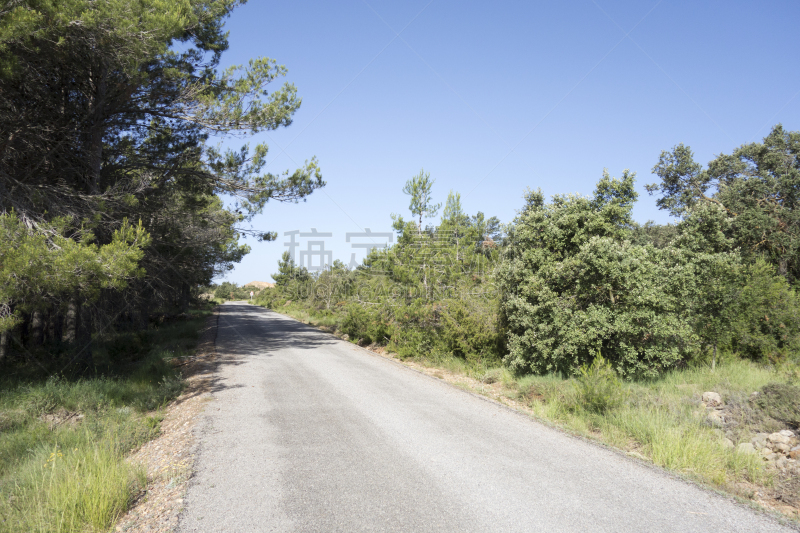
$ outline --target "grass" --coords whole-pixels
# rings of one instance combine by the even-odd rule
[[[754,432],[781,430],[762,413],[750,411],[735,427],[720,429],[710,424],[699,404],[704,391],[718,392],[726,403],[747,407],[750,394],[771,383],[797,380],[800,375],[796,362],[778,369],[761,365],[727,354],[712,372],[710,365],[702,364],[670,372],[657,379],[634,381],[617,381],[617,385],[585,383],[576,378],[557,375],[535,376],[517,376],[503,366],[474,364],[451,355],[427,352],[414,358],[415,362],[435,370],[434,375],[442,377],[442,372],[474,379],[473,391],[510,399],[536,417],[577,434],[591,438],[649,460],[663,468],[743,497],[752,497],[757,490],[776,488],[776,472],[766,468],[760,456],[737,452],[724,442],[727,437],[736,444],[749,441]],[[278,310],[302,321],[329,331],[337,331],[340,318],[331,313],[317,312],[301,305],[282,305]],[[586,400],[587,392],[615,395],[613,401]],[[800,494],[783,495],[797,501]]]
[[[587,409],[582,405],[575,379],[556,376],[526,376],[521,378],[507,377],[506,396],[522,401],[538,417],[558,424],[580,434],[598,439],[610,445],[642,455],[660,466],[721,488],[734,489],[738,483],[745,482],[760,486],[772,486],[772,474],[766,470],[760,457],[737,452],[724,445],[724,439],[732,435],[710,425],[698,408],[700,397],[704,391],[717,391],[725,399],[749,394],[778,379],[775,372],[748,361],[731,359],[713,371],[705,366],[673,371],[656,380],[620,383],[621,392],[625,400],[618,406],[601,413]],[[741,431],[740,441],[749,441],[749,433]]]
[[[200,328],[205,321],[204,313],[196,313],[190,319],[153,328],[142,332],[113,334],[97,339],[93,355],[94,369],[82,376],[51,374],[23,363],[5,364],[0,381],[0,532],[65,532],[108,531],[147,482],[143,470],[124,461],[126,454],[158,434],[163,407],[180,393],[183,381],[169,360],[191,354],[196,345]],[[58,354],[51,353],[50,366],[58,368]]]

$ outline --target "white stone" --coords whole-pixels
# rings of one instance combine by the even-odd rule
[[[773,450],[780,453],[785,454],[789,453],[790,449],[790,446],[786,444],[780,443],[775,443],[771,446]]]
[[[790,438],[795,436],[794,432],[790,430],[786,429],[785,430],[781,430],[779,433],[784,436]]]
[[[727,448],[731,449],[735,446],[732,440],[725,438],[722,442],[724,447]]]
[[[706,403],[709,406],[713,407],[722,404],[722,398],[718,393],[714,392],[704,392],[702,396],[702,401]]]
[[[753,445],[753,444],[744,442],[746,443],[740,443],[736,448],[738,452],[742,453],[753,454],[757,453]]]
[[[764,433],[758,433],[751,439],[751,443],[753,444],[756,449],[763,449],[767,444],[768,434]]]
[[[785,436],[780,433],[773,433],[768,436],[769,441],[775,444],[784,444],[789,445],[791,441],[789,437]]]

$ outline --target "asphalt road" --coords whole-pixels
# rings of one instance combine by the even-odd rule
[[[321,532],[385,531],[390,532],[457,531],[762,532],[791,531],[774,520],[720,496],[673,478],[612,451],[563,434],[509,410],[404,367],[273,312],[241,303],[222,306],[216,345],[222,361],[205,420],[201,423],[197,468],[186,497],[179,531],[188,532],[312,531]]]

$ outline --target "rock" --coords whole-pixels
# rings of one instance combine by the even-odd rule
[[[790,447],[788,444],[778,443],[773,443],[771,447],[772,450],[779,453],[786,454],[790,451]]]
[[[800,459],[800,446],[795,446],[797,447],[792,448],[788,454],[789,458],[797,460]]]
[[[790,430],[786,429],[787,430],[782,430],[779,432],[778,433],[786,437],[790,438],[795,436],[794,432]]]
[[[784,457],[779,454],[775,453],[770,453],[763,456],[763,460],[774,463],[776,461],[780,458]]]
[[[744,442],[746,443],[740,443],[736,448],[739,453],[755,454],[757,453],[755,448],[752,443],[748,443]]]
[[[733,449],[735,446],[732,440],[725,438],[722,442],[722,443],[724,447],[729,449]]]
[[[774,453],[770,448],[766,447],[761,450],[761,452],[762,456],[766,457],[774,454]]]
[[[717,426],[724,426],[724,418],[719,411],[713,410],[708,413],[707,419],[712,425]]]
[[[767,446],[767,442],[768,434],[764,433],[757,433],[751,440],[751,442],[756,449],[761,450]]]
[[[785,469],[788,465],[788,460],[784,457],[779,457],[776,461],[776,467],[780,469]]]
[[[713,407],[723,404],[721,396],[715,392],[704,392],[702,396],[702,401],[705,402],[708,406]]]
[[[700,407],[704,409],[708,407],[707,406],[706,402],[700,402]]]
[[[348,334],[344,334],[342,338],[343,340],[348,341],[349,341],[349,336]]]
[[[773,433],[768,436],[768,441],[774,444],[782,444],[789,445],[791,441],[790,437],[785,436],[780,433]]]

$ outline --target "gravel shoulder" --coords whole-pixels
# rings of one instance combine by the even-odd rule
[[[197,441],[194,430],[210,397],[213,386],[216,354],[215,344],[219,314],[218,310],[209,317],[202,331],[195,356],[189,360],[179,362],[186,384],[184,392],[167,407],[160,429],[160,435],[155,439],[146,443],[129,457],[129,461],[142,465],[147,470],[147,489],[134,503],[129,510],[118,522],[116,530],[131,533],[168,533],[176,530],[180,513],[183,509],[183,500],[194,465]]]
[[[179,526],[179,531],[638,531],[792,531],[788,526],[721,496],[676,479],[605,448],[576,439],[505,408],[373,354],[279,314],[246,304],[222,305],[217,343],[219,365],[203,421],[198,427],[199,445],[195,474],[191,480]]]

